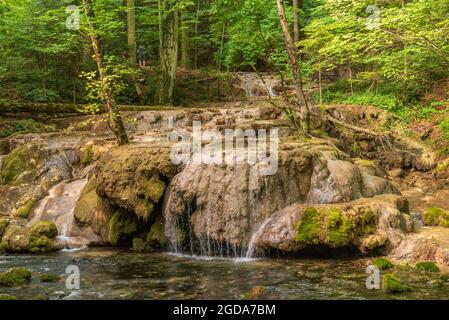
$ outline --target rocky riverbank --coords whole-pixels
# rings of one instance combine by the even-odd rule
[[[2,164],[1,168],[0,231],[2,250],[15,252],[56,250],[67,247],[108,245],[133,248],[138,251],[164,250],[222,256],[301,255],[329,257],[337,255],[391,255],[396,259],[431,260],[447,266],[446,248],[441,238],[425,241],[433,254],[423,255],[418,234],[432,238],[432,229],[420,229],[420,221],[430,207],[441,207],[446,210],[444,201],[427,201],[427,196],[439,198],[435,190],[419,188],[416,181],[426,180],[441,194],[449,190],[442,166],[437,167],[432,151],[418,143],[405,138],[380,134],[386,115],[378,109],[349,106],[332,106],[313,109],[313,121],[315,129],[310,137],[298,137],[280,110],[263,101],[200,108],[125,112],[126,125],[133,141],[129,146],[116,147],[104,124],[96,116],[73,118],[65,132],[13,136],[1,141]],[[168,138],[173,130],[191,135],[193,121],[201,121],[203,130],[216,129],[222,132],[226,129],[279,129],[278,158],[277,171],[271,175],[264,175],[261,166],[246,164],[226,165],[184,163],[174,164],[172,160],[173,141]],[[369,128],[380,135],[357,132],[325,121],[325,114],[355,126]],[[53,223],[58,232],[54,236],[38,235],[38,245],[32,229],[42,222]],[[439,226],[439,233],[445,234],[446,228]],[[407,183],[416,176],[415,184]]]

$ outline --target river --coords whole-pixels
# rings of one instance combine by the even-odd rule
[[[413,292],[402,294],[388,294],[378,290],[366,290],[365,285],[366,276],[365,271],[370,259],[334,259],[330,260],[308,259],[218,259],[176,255],[168,253],[149,253],[143,254],[114,249],[102,248],[72,252],[64,251],[46,255],[6,255],[0,257],[0,270],[21,266],[25,266],[34,274],[31,283],[23,287],[1,288],[0,293],[14,295],[21,299],[31,299],[37,295],[45,295],[51,299],[242,299],[256,286],[266,287],[266,293],[260,298],[273,299],[447,299],[449,295],[449,285],[429,288],[429,278],[436,279],[439,275],[425,275],[406,267],[393,271],[413,287]],[[65,281],[67,265],[77,265],[80,270],[80,289],[72,291],[66,289]],[[52,273],[61,274],[62,280],[52,283],[44,283],[39,280],[39,275]]]

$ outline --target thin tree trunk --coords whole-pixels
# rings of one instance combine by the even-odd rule
[[[160,90],[159,95],[160,104],[164,105],[173,103],[173,96],[176,78],[176,72],[178,60],[178,33],[179,17],[178,10],[176,9],[172,0],[159,0],[160,33],[160,55],[161,77],[159,89]]]
[[[294,45],[292,37],[289,29],[284,7],[283,0],[276,0],[278,11],[279,18],[281,26],[283,31],[286,49],[288,54],[289,59],[289,63],[292,70],[293,77],[296,94],[296,109],[300,114],[301,127],[304,133],[310,133],[310,114],[308,105],[305,96],[302,83],[301,71],[298,63],[297,56],[297,51]]]
[[[352,69],[350,63],[348,67],[349,74],[349,78],[350,86],[351,94],[354,94],[353,79]]]
[[[300,40],[300,36],[299,31],[300,33],[299,22],[299,14],[300,0],[293,0],[293,26],[294,32],[293,30],[294,36],[294,42],[298,42]]]
[[[187,18],[188,9],[183,9],[180,14],[181,20],[181,66],[184,68],[189,70],[191,66],[190,65],[190,45],[189,28],[189,24]]]
[[[134,67],[137,63],[137,51],[136,32],[136,28],[135,5],[135,0],[127,0],[127,23],[128,35],[129,57],[129,61],[131,66]]]
[[[108,112],[108,125],[114,134],[119,145],[127,144],[129,142],[127,134],[122,121],[119,108],[116,104],[114,94],[110,91],[106,91],[104,95],[104,103]],[[88,26],[89,33],[89,37],[91,41],[93,52],[94,53],[93,57],[98,69],[100,79],[103,80],[106,76],[103,60],[103,56],[100,39],[98,37],[95,31],[95,26],[93,22],[94,18],[94,13],[92,7],[92,0],[83,0],[83,4]]]

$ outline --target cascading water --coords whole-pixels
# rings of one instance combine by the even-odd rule
[[[33,209],[31,213],[31,219],[29,223],[30,226],[39,221],[53,221],[58,229],[58,233],[57,240],[61,242],[65,248],[80,248],[86,246],[88,240],[78,236],[71,236],[77,233],[77,227],[74,218],[74,211],[76,203],[80,196],[83,189],[87,182],[87,178],[69,181],[64,181],[52,187],[49,191],[49,195],[39,201]]]
[[[272,74],[265,73],[260,74],[253,72],[237,72],[237,77],[240,81],[240,88],[244,90],[248,98],[263,96],[268,96],[275,97],[279,95],[275,89],[279,82]]]

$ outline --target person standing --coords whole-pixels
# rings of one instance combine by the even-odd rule
[[[146,66],[146,58],[147,60],[145,49],[142,45],[139,45],[138,50],[138,55],[139,65],[141,68]]]

